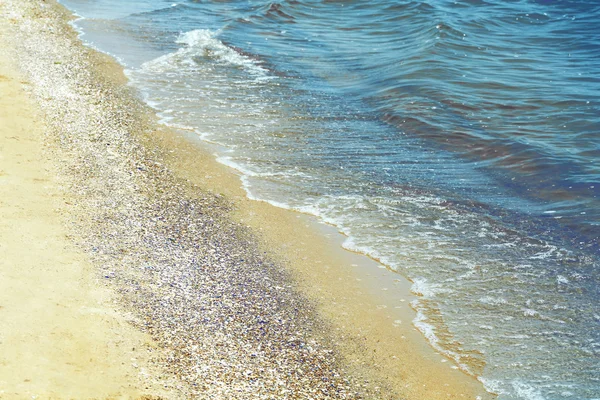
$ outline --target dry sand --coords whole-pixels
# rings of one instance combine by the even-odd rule
[[[0,398],[134,398],[143,394],[177,398],[346,398],[469,399],[491,397],[474,378],[452,368],[452,364],[432,350],[409,322],[414,316],[409,308],[395,309],[401,299],[380,293],[381,284],[400,286],[395,292],[408,299],[408,284],[364,257],[340,250],[338,237],[306,217],[245,198],[238,178],[185,136],[158,127],[150,111],[130,94],[118,66],[109,58],[83,47],[67,23],[68,15],[52,1],[8,0],[0,4],[0,49],[4,49],[0,64],[0,209],[1,213],[0,238]],[[7,60],[16,60],[18,72]]]
[[[144,392],[146,386],[140,379],[142,371],[136,364],[148,365],[145,349],[150,338],[132,327],[112,305],[114,295],[97,283],[86,255],[73,244],[60,216],[70,199],[57,184],[52,162],[43,153],[44,125],[31,101],[22,88],[22,79],[7,59],[5,27],[0,25],[0,48],[5,50],[0,56],[0,329],[0,399],[49,398],[136,398]]]

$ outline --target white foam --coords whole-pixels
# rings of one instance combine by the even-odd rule
[[[534,255],[529,257],[529,259],[540,260],[544,260],[560,254],[560,250],[558,247],[551,245],[545,245],[543,250]]]
[[[84,45],[100,53],[106,54],[116,60],[120,64],[124,67],[127,66],[124,60],[120,57],[114,54],[95,45],[91,42],[85,39],[86,34],[85,30],[81,27],[79,23],[87,19],[86,17],[75,12],[71,11],[72,14],[75,18],[67,23],[77,32],[77,36],[81,41]]]
[[[421,277],[413,279],[413,284],[411,287],[411,291],[415,294],[424,298],[429,299],[433,298],[439,293],[449,293],[453,292],[450,289],[444,288],[437,284],[430,283],[426,278]]]
[[[247,177],[255,177],[260,176],[260,173],[252,170],[247,167],[236,161],[230,156],[223,156],[216,154],[216,161],[231,168],[236,170],[241,173]]]
[[[545,400],[540,391],[532,386],[520,381],[513,381],[512,383],[515,393],[520,399],[527,400]]]
[[[498,305],[507,304],[508,302],[506,299],[498,297],[489,296],[481,297],[478,301],[484,304],[494,305]]]
[[[440,345],[440,341],[435,332],[435,326],[429,323],[426,314],[422,311],[420,303],[418,300],[414,300],[410,304],[416,312],[416,317],[412,320],[413,324],[426,338],[434,349],[453,360],[457,364],[451,368],[460,369],[470,374],[471,372],[468,367],[460,362],[460,356],[456,353],[446,349]]]
[[[439,338],[435,334],[435,329],[433,325],[426,322],[428,319],[424,313],[418,310],[416,316],[413,320],[413,324],[427,339],[433,347],[439,350]],[[410,304],[414,307],[418,309],[419,302],[415,300]]]
[[[539,315],[539,314],[536,310],[530,309],[523,309],[523,315],[527,317],[534,317]]]
[[[294,209],[289,205],[284,203],[266,199],[258,197],[253,194],[250,189],[251,186],[248,183],[247,177],[243,177],[241,178],[243,185],[243,187],[246,193],[247,198],[251,200],[263,202],[267,203],[275,207],[288,210]]]
[[[353,252],[367,254],[371,255],[371,254],[375,253],[374,250],[368,247],[359,245],[356,243],[356,239],[354,237],[348,236],[344,241],[342,245],[343,248]]]
[[[256,78],[275,78],[268,75],[268,71],[264,68],[260,66],[258,62],[237,52],[234,48],[229,47],[217,38],[219,32],[204,29],[200,29],[184,33],[176,40],[176,43],[186,45],[173,53],[167,54],[145,63],[142,66],[142,70],[146,72],[163,73],[182,68],[195,68],[199,66],[194,59],[196,57],[206,57],[221,63],[235,66],[243,68]]]
[[[476,378],[484,385],[484,387],[488,392],[498,394],[503,394],[507,393],[502,389],[501,381],[493,379],[491,379],[480,376]]]

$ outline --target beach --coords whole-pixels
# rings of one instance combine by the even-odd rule
[[[124,314],[118,312],[113,305],[115,295],[98,283],[97,275],[84,252],[77,248],[64,224],[63,215],[67,214],[75,199],[63,190],[56,176],[55,164],[44,150],[45,126],[38,110],[24,90],[27,84],[12,62],[11,53],[7,51],[7,25],[3,18],[1,29],[2,55],[0,59],[0,191],[2,220],[0,224],[0,317],[0,399],[44,398],[138,398],[146,390],[141,378],[145,372],[137,367],[147,364],[146,346],[152,346],[150,337],[133,328]],[[152,392],[161,393],[161,387],[156,387]]]
[[[134,398],[199,398],[482,399],[493,398],[474,377],[458,369],[450,360],[435,352],[412,324],[410,285],[364,256],[340,248],[341,234],[309,217],[246,198],[238,177],[192,138],[159,124],[152,110],[140,101],[115,60],[83,45],[70,24],[71,15],[56,2],[12,1],[0,2],[0,150],[1,223],[0,228],[0,399]],[[393,299],[379,288],[382,283],[400,288]],[[474,371],[482,368],[476,356],[470,361]]]

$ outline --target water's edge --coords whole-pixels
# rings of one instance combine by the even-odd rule
[[[383,270],[379,268],[377,263],[366,261],[364,255],[358,256],[354,253],[343,250],[343,254],[338,251],[331,251],[332,245],[341,248],[340,244],[347,239],[342,233],[332,234],[331,228],[324,228],[326,232],[319,232],[315,238],[315,232],[323,229],[318,228],[321,223],[303,216],[298,223],[311,225],[305,230],[296,227],[289,229],[295,231],[290,235],[295,236],[302,230],[304,241],[312,240],[308,247],[317,247],[317,242],[323,242],[318,245],[321,249],[313,258],[309,257],[309,261],[304,260],[301,264],[307,264],[319,257],[327,260],[314,260],[315,264],[327,263],[324,273],[345,279],[351,276],[355,279],[363,279],[368,281],[359,285],[360,290],[367,291],[366,295],[361,294],[360,299],[364,302],[373,305],[373,310],[362,310],[359,319],[354,315],[341,317],[344,312],[339,309],[343,302],[332,309],[324,306],[324,313],[338,323],[348,324],[348,318],[353,319],[357,329],[363,334],[365,333],[357,321],[370,317],[364,314],[375,314],[372,329],[377,331],[376,335],[368,337],[370,342],[380,341],[378,335],[382,335],[391,340],[383,347],[390,353],[390,348],[399,337],[407,335],[401,339],[411,338],[413,344],[404,344],[399,348],[405,348],[409,354],[416,354],[425,359],[414,362],[422,375],[424,370],[431,369],[435,370],[426,374],[425,381],[435,382],[440,376],[458,380],[465,387],[485,397],[486,393],[481,393],[473,383],[469,383],[470,378],[465,379],[464,375],[448,365],[441,364],[443,368],[433,366],[433,362],[439,363],[440,359],[438,355],[426,349],[423,345],[425,341],[421,339],[422,344],[416,343],[420,340],[412,333],[413,329],[404,326],[405,331],[401,334],[402,330],[398,328],[401,320],[412,314],[409,307],[395,309],[398,302],[407,303],[416,297],[409,292],[409,282],[397,282],[398,274],[389,270]],[[236,174],[226,174],[234,181],[224,185],[222,180],[198,176],[193,173],[188,177],[198,181],[219,193],[223,192],[234,198],[239,197],[240,177]],[[275,214],[288,221],[297,220],[298,215],[288,210],[280,205],[281,211],[273,211],[265,200],[253,199],[249,192],[246,192],[247,197],[255,205],[247,207],[253,210],[266,208],[270,211],[260,211],[264,215],[271,215]],[[291,254],[297,257],[299,253],[307,254],[306,243],[296,248],[293,243],[289,242],[278,246],[284,248],[293,247],[293,250],[280,250],[287,254],[288,261],[292,258]],[[246,215],[244,222],[249,224],[255,223],[254,229],[265,231],[266,222],[263,218],[256,221]],[[271,228],[274,232],[270,233],[269,244],[274,245],[275,240],[282,232],[277,228]],[[349,301],[356,305],[357,300],[349,300],[348,290],[355,290],[357,286],[351,285],[340,293],[344,293],[344,301]],[[207,167],[210,172],[205,175],[220,175],[218,179],[224,179],[219,167]],[[189,132],[179,130],[179,134],[183,137],[187,136],[187,141],[197,143],[196,139],[189,136]],[[392,286],[397,290],[393,292],[381,291],[381,286]],[[188,160],[173,160],[174,165],[191,161],[195,156],[189,156]],[[81,30],[77,28],[77,19],[69,23],[81,34]],[[114,56],[90,45],[95,50],[106,54],[118,61]],[[195,149],[202,153],[207,153],[207,146]],[[415,322],[422,323],[422,316],[412,318]],[[295,266],[305,274],[307,273],[306,266],[301,267]],[[347,265],[353,266],[354,272],[347,271]],[[390,365],[400,363],[398,361],[389,360]],[[318,294],[312,292],[312,298],[319,298]],[[208,141],[208,152],[211,152],[211,145]],[[329,236],[324,241],[322,235]],[[251,214],[255,211],[247,211],[246,214]],[[208,158],[204,158],[204,162],[209,162]],[[442,357],[442,363],[448,360]],[[366,307],[362,302],[359,307]],[[190,172],[179,172],[185,175]],[[414,364],[407,369],[415,368]],[[178,146],[186,146],[178,142]],[[369,342],[369,346],[377,346]],[[400,370],[404,371],[407,367],[405,366]],[[397,348],[393,351],[400,353]],[[81,38],[86,45],[85,38]],[[332,253],[327,256],[322,255]],[[340,288],[335,288],[334,292]],[[329,299],[335,300],[335,297]]]

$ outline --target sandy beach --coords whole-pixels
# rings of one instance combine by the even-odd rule
[[[6,20],[2,20],[1,31],[0,84],[0,212],[2,216],[0,227],[0,391],[1,399],[46,398],[135,398],[141,396],[147,386],[141,379],[142,370],[136,364],[147,365],[147,352],[142,349],[151,343],[151,338],[132,327],[124,316],[114,308],[114,294],[100,285],[87,256],[75,246],[63,224],[62,214],[67,213],[73,198],[63,191],[57,180],[53,162],[44,151],[45,126],[36,107],[22,88],[28,84],[9,60],[12,54],[7,52]],[[153,388],[153,392],[160,392],[160,388]]]
[[[462,372],[447,359],[435,352],[411,323],[409,285],[365,257],[340,249],[340,235],[305,216],[247,199],[236,176],[191,138],[159,125],[151,110],[138,99],[115,61],[82,45],[69,23],[70,14],[54,1],[7,0],[0,3],[0,294],[0,399],[116,399],[120,398],[209,399],[359,398],[380,399],[493,399],[476,379]],[[394,299],[375,289],[375,282],[404,287],[404,299]],[[395,309],[395,300],[408,304]]]

